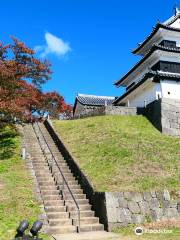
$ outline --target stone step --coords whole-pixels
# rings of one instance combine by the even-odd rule
[[[45,163],[33,163],[33,167],[37,167],[35,168],[41,167],[39,168],[44,167],[49,167],[49,165],[48,164],[44,162]]]
[[[45,196],[48,195],[57,195],[57,193],[60,197],[61,196],[60,193],[60,191],[58,190],[41,190],[41,194]]]
[[[99,218],[95,217],[81,217],[80,219],[80,223],[81,225],[92,224],[99,224]],[[75,224],[75,226],[79,224],[79,222],[78,218],[76,218],[72,220],[73,224],[74,226]]]
[[[35,169],[35,171],[41,170],[39,171],[49,171],[49,166],[34,166],[33,164],[33,168]]]
[[[65,173],[63,172],[69,173],[70,172],[70,168],[66,166],[59,166],[62,172]],[[59,171],[59,170],[58,169],[58,171]]]
[[[64,200],[62,200],[58,199],[60,200],[44,200],[44,205],[47,206],[64,206]]]
[[[40,176],[41,177],[37,176],[37,180],[40,182],[42,182],[47,181],[45,182],[49,181],[53,181],[54,183],[54,177],[53,179],[52,175],[48,175],[48,176],[45,175],[44,177]]]
[[[82,199],[86,199],[86,195],[84,194],[73,194],[73,197],[74,195],[75,199],[80,199],[78,200]],[[64,198],[68,200],[71,200],[72,199],[72,195],[71,194],[64,194]]]
[[[55,184],[53,180],[49,181],[40,181],[37,183],[41,186],[54,186]]]
[[[52,212],[58,213],[61,212],[66,212],[66,206],[45,206],[45,210],[47,213]]]
[[[54,155],[55,159],[60,163],[66,163],[67,164],[66,160],[60,155]]]
[[[76,233],[77,231],[77,227],[75,226],[63,226],[59,225],[61,226],[56,225],[58,226],[53,226],[49,227],[48,233],[51,234],[59,234],[72,233]]]
[[[89,202],[89,200],[87,199],[76,199],[76,202],[80,205],[87,205]],[[65,200],[66,204],[70,205],[68,204],[74,204],[74,201],[72,200]]]
[[[65,176],[66,181],[75,181],[73,182],[77,183],[77,181],[72,175],[72,174],[67,175],[69,176],[64,175],[64,174],[63,172],[64,178]],[[55,176],[53,177],[58,176],[59,181],[62,181],[63,179],[60,172],[58,175],[57,173],[52,175]]]
[[[66,173],[63,172],[63,175],[66,177],[71,177],[75,178],[72,172],[67,172],[69,173],[64,172]]]
[[[62,196],[61,196],[57,194],[58,195],[43,195],[43,199],[44,201],[47,200],[62,200]]]
[[[55,185],[50,186],[42,185],[41,184],[40,189],[41,191],[48,190],[57,190],[57,186]],[[58,191],[59,191],[59,190],[58,189]]]
[[[84,205],[86,204],[82,205],[79,205],[80,211],[86,211],[91,210],[91,205],[89,204]],[[74,211],[72,212],[77,211],[77,207],[74,205],[70,205],[72,206],[67,206],[67,208],[68,212]]]
[[[80,188],[78,189],[71,189],[72,193],[75,194],[83,194],[83,190]],[[66,196],[66,194],[70,194],[68,190],[64,190],[63,192]]]
[[[72,219],[67,218],[63,219],[59,218],[60,219],[49,219],[49,224],[50,226],[54,226],[58,225],[62,226],[66,225],[65,226],[69,225],[72,226]]]
[[[98,231],[104,231],[104,226],[101,224],[84,224],[80,226],[80,231],[83,232]]]
[[[52,176],[52,174],[50,170],[48,169],[44,170],[45,171],[41,170],[35,170],[35,175],[38,176],[50,176],[48,175]]]
[[[61,166],[64,167],[69,167],[66,162],[62,161],[59,161],[57,158],[56,160],[61,168]]]
[[[78,185],[79,186],[77,181],[75,180],[70,180],[66,179],[67,182],[69,186],[74,185]],[[62,184],[61,182],[60,185]]]
[[[45,159],[44,158],[40,160],[39,157],[38,159],[34,159],[34,160],[31,159],[33,163],[33,164],[38,163],[36,164],[47,163]]]
[[[94,213],[95,215],[94,211],[89,210],[91,211],[80,211],[80,216],[83,217],[94,217]],[[70,217],[73,218],[77,218],[78,214],[77,211],[71,211],[70,213]]]
[[[71,191],[75,189],[81,189],[80,185],[77,184],[75,185],[68,184],[69,187]],[[66,186],[65,184],[64,186],[64,191],[68,191],[67,187]],[[62,185],[59,186],[62,187]]]
[[[42,175],[43,174],[39,175],[40,174],[36,175],[36,176],[38,180],[41,180],[42,178],[43,181],[47,179],[50,179],[54,181],[54,177],[52,176],[50,172],[48,173],[50,174],[46,174]]]
[[[64,176],[66,180],[66,181],[70,182],[69,181],[77,182],[77,181],[72,175],[70,176],[71,175],[68,176],[64,175]]]
[[[45,175],[48,174],[46,175],[50,174],[50,172],[48,168],[47,170],[35,170],[35,174],[36,176],[39,175]]]
[[[44,205],[45,210],[48,218],[49,226],[49,233],[54,234],[73,233],[77,232],[78,221],[77,208],[67,187],[64,183],[63,196],[62,193],[63,182],[62,184],[63,179],[59,171],[58,167],[54,163],[52,169],[48,166],[51,161],[51,154],[39,130],[38,126],[36,126],[37,135],[40,137],[38,141],[35,134],[31,126],[29,129],[29,143],[30,153],[32,157],[33,166],[37,179],[41,193]],[[70,169],[66,161],[43,124],[41,122],[40,126],[43,133],[47,142],[51,149],[56,160],[68,183],[68,185],[72,192],[80,208],[81,222],[81,232],[92,231],[99,231],[103,230],[103,225],[99,224],[99,219],[94,216],[94,211],[91,211],[91,206],[88,199],[86,199],[86,196],[77,181]],[[53,180],[57,178],[58,184]],[[41,149],[44,149],[43,153]],[[31,144],[33,145],[31,148]]]

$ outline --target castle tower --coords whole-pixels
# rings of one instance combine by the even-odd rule
[[[157,23],[153,30],[147,38],[134,49],[132,53],[138,55],[142,56],[141,60],[134,66],[119,80],[115,82],[115,86],[119,87],[121,86],[126,88],[126,92],[121,96],[117,98],[114,102],[115,105],[120,105],[140,107],[144,107],[144,105],[148,104],[160,98],[180,99],[180,11],[176,6],[175,11],[173,16],[163,23]]]

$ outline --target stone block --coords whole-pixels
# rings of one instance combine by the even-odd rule
[[[118,208],[110,207],[108,207],[107,210],[107,214],[108,222],[117,222],[118,216],[118,210],[117,212]]]
[[[122,210],[124,211],[125,221],[128,223],[132,223],[132,215],[129,209],[125,208]]]
[[[179,214],[177,208],[167,208],[164,212],[164,218],[167,219],[171,218],[175,218],[179,217]]]
[[[141,193],[135,192],[124,192],[124,198],[126,198],[127,200],[136,201],[134,202],[139,202],[143,200],[143,197]]]
[[[163,200],[162,203],[164,208],[169,208],[170,206],[170,201]]]
[[[132,200],[132,192],[124,192],[124,198],[128,200]]]
[[[173,200],[171,200],[169,206],[171,208],[177,208],[177,203],[178,205],[177,201]]]
[[[157,198],[156,191],[152,190],[150,192],[152,197],[155,198]]]
[[[143,215],[139,214],[132,214],[132,223],[135,224],[140,224],[144,222],[145,221],[145,217]]]
[[[154,208],[151,212],[152,219],[155,221],[162,219],[163,215],[163,209],[161,208]]]
[[[177,210],[180,215],[180,200],[177,204]]]
[[[168,190],[166,188],[163,192],[163,199],[166,201],[170,201],[171,197],[170,199],[170,194]]]
[[[162,202],[162,201],[166,200],[164,198],[164,193],[159,191],[156,191],[157,199]]]
[[[120,208],[118,209],[117,210],[117,222],[124,223],[131,223],[132,221],[131,216],[131,212],[128,210],[130,209]]]
[[[123,208],[118,208],[117,211],[117,221],[118,223],[125,222],[126,221],[124,212]]]
[[[149,206],[151,210],[155,209],[160,207],[160,204],[157,198],[152,198],[149,202]]]
[[[115,207],[113,208],[119,207],[119,205],[117,193],[115,193],[107,192],[106,195],[106,203],[109,209],[109,207]]]
[[[137,192],[138,193],[133,193],[132,196],[132,200],[136,202],[139,202],[143,200],[143,198],[142,194]]]
[[[150,201],[152,198],[151,193],[149,192],[144,192],[143,195],[145,201]]]
[[[128,206],[129,210],[133,213],[140,213],[140,209],[138,203],[137,203],[133,201],[128,201]]]
[[[139,205],[141,214],[145,215],[149,213],[150,209],[149,210],[149,205],[146,201],[142,201],[138,203]]]
[[[120,197],[119,199],[118,197],[119,207],[122,208],[127,208],[127,202],[128,204],[127,200],[122,197]]]

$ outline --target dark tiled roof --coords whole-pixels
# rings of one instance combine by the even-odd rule
[[[115,97],[101,96],[92,95],[78,94],[77,98],[76,96],[77,102],[78,100],[81,104],[85,105],[96,106],[101,106],[108,105],[112,104],[112,103],[115,99]]]
[[[153,30],[146,38],[142,43],[140,43],[138,47],[131,52],[135,54],[152,38],[157,32],[158,32],[159,28],[163,28],[164,29],[173,31],[180,32],[180,29],[172,27],[169,26],[170,23],[166,25],[166,24],[157,23],[155,27],[154,26]]]
[[[148,72],[149,76],[153,76],[154,78],[153,82],[154,81],[155,82],[159,82],[161,80],[167,79],[171,80],[180,81],[180,75],[179,73],[175,73],[160,71],[152,71],[152,70]]]
[[[169,52],[173,52],[180,53],[180,48],[172,48],[159,45],[155,44],[154,44],[148,53],[138,62],[137,63],[132,69],[119,80],[114,83],[114,85],[118,86],[121,83],[130,75],[133,71],[147,59],[154,51],[159,50]]]
[[[167,72],[159,71],[155,71],[149,70],[149,72],[148,72],[143,76],[139,82],[138,82],[132,87],[121,96],[118,99],[117,97],[113,103],[114,104],[115,104],[131,93],[133,91],[145,82],[148,78],[153,77],[153,81],[155,82],[159,82],[161,80],[165,80],[165,79],[177,81],[180,81],[180,74],[176,73]]]

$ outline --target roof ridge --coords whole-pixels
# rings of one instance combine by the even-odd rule
[[[81,97],[85,97],[98,98],[102,98],[113,99],[116,97],[110,96],[101,96],[97,95],[83,94],[79,94],[77,96]]]
[[[176,7],[175,6],[175,11],[174,15],[170,17],[170,18],[163,22],[164,25],[168,26],[176,21],[180,16],[180,12],[178,8]]]

